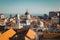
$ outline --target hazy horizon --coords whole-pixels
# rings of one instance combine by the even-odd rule
[[[48,14],[49,11],[60,11],[60,0],[0,0],[0,13],[20,13],[24,14],[28,8],[28,12],[31,14],[45,14],[43,13]]]

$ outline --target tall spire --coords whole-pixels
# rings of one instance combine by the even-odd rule
[[[26,12],[28,12],[28,9],[26,9]]]
[[[28,12],[28,8],[25,13],[25,15],[26,15],[30,14]]]

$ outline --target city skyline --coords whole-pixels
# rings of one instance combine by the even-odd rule
[[[21,14],[25,13],[28,8],[28,12],[31,14],[43,14],[41,13],[45,14],[44,13],[48,14],[49,11],[60,11],[60,7],[59,3],[60,5],[60,0],[0,0],[0,13],[21,13]]]

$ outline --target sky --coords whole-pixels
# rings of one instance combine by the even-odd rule
[[[48,14],[50,10],[51,11],[60,11],[60,0],[0,0],[0,13],[17,13],[24,14],[26,11],[27,9],[29,13],[32,14],[45,14],[43,13]]]

